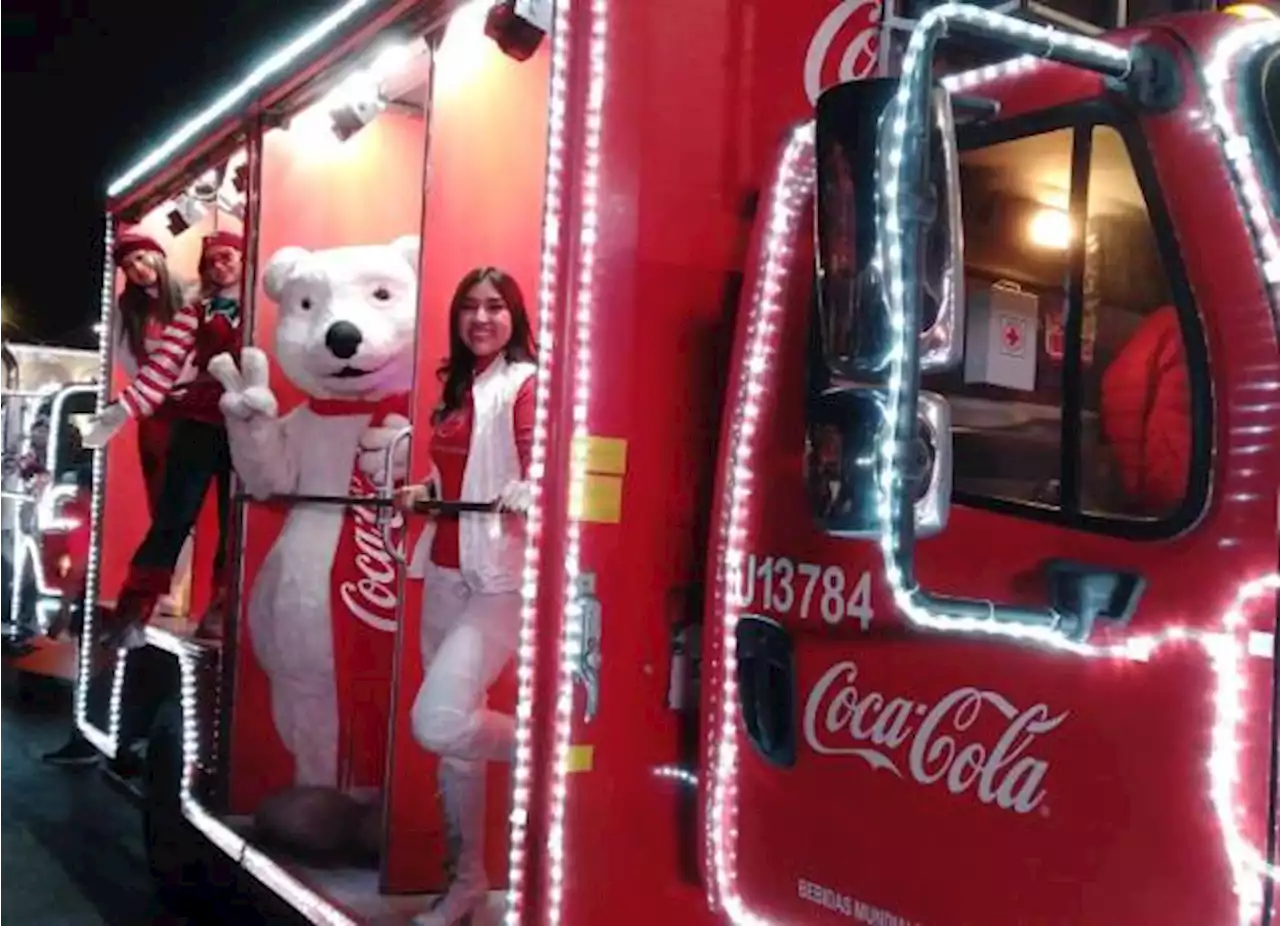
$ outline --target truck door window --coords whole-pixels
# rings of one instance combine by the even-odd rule
[[[925,388],[945,395],[952,405],[955,495],[964,504],[1013,510],[1107,530],[1106,523],[1163,522],[1184,509],[1192,481],[1192,441],[1193,395],[1180,315],[1174,307],[1169,274],[1144,191],[1122,133],[1112,126],[1089,124],[1020,137],[962,151],[961,162],[968,309],[964,365],[959,369],[925,377]]]
[[[1246,66],[1241,84],[1244,90],[1241,101],[1242,120],[1253,141],[1258,154],[1259,167],[1263,175],[1264,185],[1270,192],[1273,214],[1280,214],[1280,153],[1280,47],[1273,46],[1262,51],[1250,65]]]
[[[1056,342],[1039,335],[1041,323],[1061,316],[1068,255],[1062,240],[1071,172],[1072,129],[1062,129],[961,152],[961,185],[964,222],[967,310],[965,362],[960,369],[925,377],[925,388],[945,395],[953,407],[954,487],[958,498],[991,498],[1056,509],[1061,475],[1061,416],[1063,404],[1061,368],[1045,354]]]
[[[1088,189],[1088,220],[1082,245],[1084,251],[1081,404],[1081,507],[1090,513],[1157,520],[1177,512],[1187,491],[1190,460],[1191,416],[1189,373],[1180,327],[1141,190],[1121,135],[1109,126],[1093,128]]]

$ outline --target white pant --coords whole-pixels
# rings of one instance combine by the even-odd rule
[[[487,691],[514,653],[518,639],[522,601],[520,593],[480,593],[461,571],[429,565],[425,568],[421,636],[424,681],[412,707],[411,720],[415,738],[425,749],[447,758],[471,761],[511,761],[514,751],[514,717],[486,709]]]

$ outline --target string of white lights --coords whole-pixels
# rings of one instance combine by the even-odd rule
[[[114,197],[123,193],[170,158],[204,131],[248,101],[253,93],[271,79],[281,74],[301,56],[307,53],[370,4],[371,0],[350,0],[317,22],[259,64],[242,80],[194,117],[185,123],[108,185],[108,196]]]
[[[182,771],[178,795],[183,816],[215,846],[283,899],[308,921],[319,926],[356,926],[356,921],[253,846],[204,807],[197,795],[198,774],[203,760],[197,670],[201,660],[208,658],[210,652],[203,646],[156,627],[147,627],[145,633],[147,644],[169,653],[178,660],[180,673],[180,702],[182,717]]]
[[[105,447],[92,450],[92,498],[91,507],[92,527],[78,658],[78,669],[74,703],[76,726],[95,747],[109,757],[115,757],[117,747],[119,707],[117,693],[122,687],[118,679],[112,678],[112,702],[108,714],[108,729],[102,730],[90,721],[87,713],[89,689],[93,678],[92,667],[96,636],[95,622],[100,594],[102,521],[105,504]],[[107,212],[104,222],[104,239],[99,327],[99,359],[96,412],[100,413],[109,400],[111,385],[112,342],[115,283],[113,252],[115,234],[113,216]],[[123,661],[122,653],[112,671],[119,675]]]
[[[1277,239],[1274,220],[1267,207],[1266,195],[1249,135],[1238,126],[1233,101],[1228,99],[1228,92],[1240,85],[1232,78],[1238,71],[1244,58],[1262,47],[1280,42],[1280,21],[1247,21],[1230,30],[1218,42],[1204,71],[1212,119],[1217,130],[1241,199],[1241,206],[1252,228],[1260,257],[1264,277],[1272,288],[1273,306],[1280,307],[1280,243]]]
[[[590,0],[590,25],[586,96],[583,123],[580,182],[578,276],[573,305],[574,321],[571,339],[574,357],[571,460],[569,470],[564,583],[565,608],[560,646],[547,846],[547,888],[545,924],[556,926],[561,920],[564,886],[566,809],[575,678],[582,649],[582,608],[579,587],[581,561],[582,507],[585,493],[589,407],[592,381],[591,354],[591,323],[595,300],[595,268],[599,230],[599,183],[608,37],[608,0]]]
[[[740,611],[738,591],[746,550],[758,422],[762,400],[772,387],[772,363],[784,288],[790,269],[791,242],[795,239],[807,200],[812,196],[814,124],[810,122],[792,131],[771,186],[759,270],[752,293],[742,367],[737,377],[732,406],[736,410],[727,465],[721,473],[724,494],[719,521],[721,560],[717,565],[717,595],[724,616],[720,636],[721,680],[710,725],[712,767],[706,840],[713,873],[707,884],[709,904],[724,910],[735,923],[758,925],[767,922],[746,909],[736,887],[736,782],[738,753],[737,670],[735,631]]]
[[[548,100],[548,131],[538,303],[539,355],[533,444],[529,477],[533,485],[533,502],[529,512],[523,576],[521,621],[517,657],[516,751],[514,759],[510,824],[506,924],[516,926],[521,921],[526,890],[529,804],[531,798],[534,682],[537,663],[537,612],[543,508],[543,481],[545,477],[551,376],[553,367],[562,221],[564,210],[565,141],[571,30],[571,0],[561,0],[556,4],[552,33],[552,58]]]

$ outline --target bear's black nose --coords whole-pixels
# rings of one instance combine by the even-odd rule
[[[354,356],[363,338],[360,329],[355,325],[347,321],[338,321],[330,325],[326,333],[325,343],[330,352],[337,358],[345,360]]]

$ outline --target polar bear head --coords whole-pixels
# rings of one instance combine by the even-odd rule
[[[313,251],[298,247],[285,247],[273,255],[264,270],[264,292],[280,306],[275,335],[275,355],[280,368],[294,385],[315,398],[378,399],[410,390],[415,362],[419,238],[407,235],[388,244],[343,247]]]

